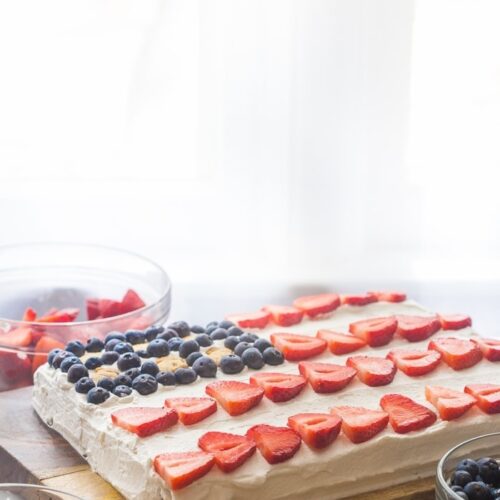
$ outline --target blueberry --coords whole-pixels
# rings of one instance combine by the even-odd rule
[[[87,340],[86,351],[89,352],[101,352],[104,348],[104,342],[100,339],[96,337],[93,337]]]
[[[153,361],[147,361],[142,364],[141,369],[141,373],[150,375],[155,376],[159,373],[160,370],[157,364]]]
[[[224,320],[220,322],[219,323],[219,327],[222,328],[226,329],[226,330],[234,326],[235,326],[234,323],[228,320]]]
[[[238,336],[238,337],[244,334],[243,330],[236,326],[231,326],[227,331],[229,336]]]
[[[93,388],[95,387],[95,383],[92,379],[88,377],[84,377],[77,381],[75,385],[75,389],[77,393],[86,394]]]
[[[158,339],[162,339],[166,341],[170,340],[172,338],[179,338],[179,337],[178,333],[174,330],[170,329],[167,329],[165,330],[157,336]]]
[[[168,340],[168,346],[171,351],[178,351],[180,347],[184,341],[180,338],[179,337],[175,337]]]
[[[459,491],[455,494],[460,498],[464,500],[469,500],[469,498],[467,494],[463,491]]]
[[[185,359],[188,355],[192,353],[200,350],[200,347],[198,343],[194,340],[187,340],[182,343],[179,347],[179,355],[180,357]]]
[[[108,378],[104,378],[100,380],[99,380],[97,384],[97,386],[109,391],[111,391],[114,389],[115,385],[112,379]]]
[[[101,360],[103,364],[107,365],[111,365],[115,363],[118,359],[120,355],[116,352],[114,351],[110,351],[108,352],[104,352],[101,357]]]
[[[203,333],[196,336],[195,340],[198,344],[201,347],[208,347],[212,345],[213,341],[207,334]]]
[[[253,347],[245,350],[242,355],[241,358],[244,364],[250,368],[255,369],[260,369],[264,366],[265,362],[262,353],[257,349]]]
[[[268,364],[274,366],[278,365],[283,364],[284,360],[282,353],[280,351],[273,347],[269,347],[264,350],[263,355],[264,361]]]
[[[460,461],[456,468],[457,471],[461,470],[465,470],[466,471],[473,477],[474,477],[479,474],[479,467],[475,460],[469,459],[465,459],[461,461]]]
[[[189,384],[195,381],[197,377],[197,375],[195,371],[191,368],[178,368],[175,372],[175,374],[176,382],[180,384]]]
[[[229,349],[234,350],[234,349],[240,342],[240,337],[234,336],[229,336],[231,337],[227,337],[224,341],[224,346]]]
[[[141,374],[140,368],[136,367],[128,369],[124,372],[132,381],[138,376]]]
[[[500,474],[499,467],[497,461],[491,458],[487,457],[478,460],[477,464],[479,468],[479,475],[481,476],[485,483],[492,484],[496,484],[500,479]]]
[[[119,386],[127,386],[131,387],[132,383],[132,379],[126,374],[122,373],[113,379],[113,381],[115,388]]]
[[[463,488],[461,486],[453,485],[451,487],[452,491],[457,492],[463,491]]]
[[[230,354],[222,357],[220,363],[220,367],[223,373],[228,374],[234,374],[239,373],[244,369],[244,364],[240,357],[234,354]]]
[[[117,345],[124,342],[118,339],[112,339],[105,343],[105,351],[113,351],[116,345]]]
[[[139,394],[144,395],[152,394],[157,390],[158,384],[155,377],[147,374],[141,374],[133,380],[132,385],[133,389],[135,389]]]
[[[80,357],[84,355],[85,353],[85,347],[82,342],[81,342],[77,340],[73,340],[75,341],[71,341],[66,345],[65,350],[74,354],[75,356]]]
[[[110,341],[116,339],[122,342],[123,342],[126,340],[124,335],[120,332],[118,332],[114,331],[116,332],[111,332],[107,334],[104,340],[105,345],[106,344]]]
[[[266,339],[262,338],[258,338],[254,343],[254,347],[258,349],[261,353],[264,353],[265,350],[270,347],[273,347],[271,343]]]
[[[147,341],[149,342],[153,340],[158,336],[156,335],[163,333],[164,329],[164,327],[162,326],[155,325],[148,327],[144,332]]]
[[[158,383],[164,386],[167,386],[176,385],[176,378],[173,372],[169,372],[163,371],[161,372],[160,372],[156,375],[156,379]]]
[[[217,366],[215,362],[211,358],[207,356],[203,356],[197,359],[193,364],[192,369],[201,377],[208,378],[215,377],[217,370]]]
[[[90,370],[94,370],[100,367],[104,364],[103,363],[101,359],[97,357],[91,357],[86,360],[84,364],[87,369]]]
[[[116,344],[113,350],[118,353],[121,354],[128,353],[132,353],[134,352],[133,347],[129,344],[125,342],[118,342],[120,343]]]
[[[169,327],[168,328],[176,331],[181,338],[188,336],[191,332],[190,328],[187,322],[183,321],[176,321],[167,326]]]
[[[208,326],[206,327],[205,332],[208,336],[209,335],[217,329],[219,328],[218,325],[214,325],[209,327]]]
[[[137,330],[128,330],[125,334],[125,338],[127,342],[133,345],[134,345],[146,342],[146,337],[144,332]]]
[[[491,495],[495,500],[499,498],[500,498],[500,488],[491,488],[490,491]]]
[[[53,366],[53,363],[56,356],[64,350],[57,348],[51,350],[48,355],[48,362],[49,366]]]
[[[112,390],[113,394],[119,397],[124,397],[130,395],[132,392],[132,388],[126,385],[118,385]]]
[[[127,353],[121,354],[117,362],[117,366],[120,371],[125,371],[131,368],[139,367],[141,364],[141,360],[139,356],[134,352],[125,352]]]
[[[135,351],[138,356],[142,358],[147,359],[151,357],[149,353],[144,349],[139,350]]]
[[[199,352],[201,351],[197,351],[190,354],[189,355],[186,359],[186,363],[187,362],[189,366],[192,366],[193,364],[198,358],[203,357],[203,353]]]
[[[190,328],[191,332],[197,334],[201,334],[205,333],[205,328],[199,325],[192,325]]]
[[[219,326],[219,322],[215,321],[213,321],[206,324],[205,331],[209,330],[207,329],[212,329],[212,331]]]
[[[454,473],[453,480],[453,484],[459,486],[463,488],[468,483],[473,481],[473,478],[467,471],[463,470],[459,470]]]
[[[85,366],[81,364],[73,364],[69,369],[67,373],[67,378],[68,382],[72,383],[76,383],[79,380],[85,377],[88,377],[89,375],[87,368],[85,368]]]
[[[62,362],[65,358],[71,357],[75,357],[74,356],[73,354],[63,350],[60,351],[60,352],[55,355],[52,362],[52,366],[57,369],[58,367],[59,369]]]
[[[155,339],[148,344],[147,349],[148,354],[153,357],[158,357],[167,356],[170,352],[169,344],[165,340],[159,339]]]
[[[245,333],[240,337],[241,341],[247,342],[252,344],[257,340],[260,338],[256,335],[251,333],[246,332],[248,333]]]
[[[210,333],[210,338],[213,340],[221,340],[227,338],[228,335],[226,330],[222,328],[218,328],[216,329]]]
[[[80,364],[83,365],[82,361],[77,357],[73,355],[66,357],[61,363],[60,368],[63,373],[67,373],[69,371],[70,367],[76,364]]]
[[[87,402],[93,404],[100,404],[107,400],[110,396],[110,392],[107,390],[101,387],[97,387],[90,389],[90,390],[87,394]]]
[[[487,485],[483,482],[478,482],[474,481],[468,483],[464,488],[464,492],[467,496],[469,500],[490,500],[491,498],[489,489]]]
[[[247,349],[252,347],[252,344],[245,342],[241,342],[237,344],[237,345],[234,349],[234,353],[237,355],[241,357],[244,351]]]

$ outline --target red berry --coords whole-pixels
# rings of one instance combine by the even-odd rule
[[[381,398],[380,405],[389,415],[389,420],[395,432],[402,434],[425,428],[431,425],[436,421],[436,414],[426,407],[417,403],[408,397],[398,394],[386,394]]]
[[[349,331],[355,336],[361,339],[369,345],[373,347],[385,345],[391,341],[397,328],[397,320],[393,317],[382,317],[358,321],[350,324],[349,327]]]
[[[441,359],[441,355],[438,351],[430,350],[402,349],[396,349],[391,351],[387,354],[387,358],[392,360],[396,364],[397,368],[409,376],[420,376],[432,372],[439,364]]]
[[[297,308],[289,306],[270,305],[263,307],[263,310],[271,314],[271,318],[273,322],[277,325],[285,327],[294,325],[301,322],[303,317],[304,313],[303,311]]]
[[[270,319],[271,315],[269,312],[261,310],[254,313],[243,313],[227,315],[225,319],[231,321],[237,325],[242,328],[256,328],[261,329],[266,327]]]
[[[425,389],[426,398],[438,411],[442,420],[452,420],[458,418],[467,412],[476,402],[475,398],[468,394],[443,387],[437,386],[431,386],[427,385]]]
[[[350,335],[340,333],[329,330],[319,330],[316,336],[326,341],[329,349],[333,354],[340,355],[347,354],[355,351],[367,345],[366,342],[360,338]]]
[[[312,318],[330,313],[340,306],[340,299],[337,294],[329,293],[316,295],[299,297],[293,302],[293,306],[303,311],[308,316]]]
[[[176,398],[168,398],[164,403],[166,407],[174,409],[179,416],[179,420],[185,425],[192,425],[206,418],[216,412],[217,408],[216,402],[212,398],[200,397],[185,397],[187,398],[178,397]]]
[[[319,449],[323,448],[331,444],[337,437],[340,431],[342,423],[341,419],[334,415],[318,413],[301,413],[288,418],[288,426],[295,430],[301,437],[308,446]]]
[[[331,393],[339,391],[348,385],[356,375],[356,370],[350,367],[327,363],[319,363],[303,361],[299,363],[299,369],[301,374],[306,377],[314,391],[318,393]]]
[[[171,409],[161,408],[135,407],[130,407],[117,410],[111,414],[111,419],[114,425],[118,426],[141,437],[149,436],[158,432],[163,431],[177,423],[178,419],[177,411]]]
[[[389,416],[386,412],[378,410],[373,410],[359,407],[343,406],[339,406],[331,409],[331,413],[342,419],[342,432],[354,443],[361,443],[369,440],[386,428],[389,420]]]
[[[265,392],[262,388],[241,382],[227,380],[225,381],[219,381],[208,384],[205,389],[206,393],[216,399],[223,408],[232,416],[240,415],[244,413],[260,403]]]
[[[282,333],[274,333],[269,337],[274,346],[281,351],[284,357],[289,361],[300,361],[320,354],[325,350],[327,345],[325,340],[305,335]]]
[[[482,359],[482,354],[477,344],[469,340],[450,337],[441,337],[433,339],[429,344],[429,349],[433,349],[438,351],[441,353],[443,361],[455,370],[461,370],[472,366],[478,363]]]
[[[435,317],[427,317],[404,315],[397,316],[398,327],[396,334],[411,342],[416,342],[424,340],[428,338],[439,330],[441,327],[439,320]]]
[[[250,383],[258,386],[262,388],[266,397],[275,402],[284,402],[292,399],[300,393],[306,384],[306,379],[300,375],[287,374],[281,373],[259,373],[255,374],[250,377]]]
[[[293,457],[300,447],[301,441],[300,435],[294,430],[287,427],[277,427],[264,424],[252,426],[247,432],[247,437],[254,441],[263,457],[271,464],[281,463]]]
[[[365,356],[358,355],[348,358],[346,364],[351,367],[357,370],[358,378],[367,385],[372,386],[380,386],[390,384],[394,378],[397,370],[395,365],[391,360],[377,357]]]

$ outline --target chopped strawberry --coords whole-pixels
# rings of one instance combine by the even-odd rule
[[[500,340],[490,339],[485,339],[477,337],[471,340],[476,343],[480,349],[483,355],[487,360],[492,361],[500,361]]]
[[[176,424],[178,420],[178,416],[176,411],[172,409],[160,408],[138,407],[130,407],[117,410],[111,414],[111,419],[114,425],[136,434],[140,437],[146,437],[165,430],[170,427]]]
[[[36,353],[33,357],[32,364],[32,372],[34,373],[38,367],[46,363],[47,361],[47,353],[56,348],[63,349],[65,347],[63,343],[48,336],[49,335],[45,335],[40,338],[36,344],[34,349]]]
[[[331,409],[331,413],[342,420],[342,431],[352,443],[361,443],[369,440],[386,428],[389,420],[389,416],[386,412],[378,410],[373,410],[359,407],[343,406],[339,406]]]
[[[319,330],[316,335],[317,337],[326,341],[329,349],[333,354],[340,355],[347,354],[366,346],[366,342],[360,338],[350,335],[340,333],[329,330]]]
[[[400,315],[396,318],[398,323],[397,334],[402,337],[411,342],[416,342],[424,340],[428,338],[439,330],[441,327],[439,320],[435,317],[427,317],[404,315]]]
[[[288,426],[295,430],[307,444],[311,447],[319,449],[323,448],[331,444],[337,437],[340,431],[342,423],[341,419],[334,415],[318,413],[303,413],[292,416],[288,418]]]
[[[372,293],[376,296],[378,301],[391,302],[395,303],[404,301],[408,298],[407,297],[405,293],[392,291],[387,292],[381,291],[377,291],[373,292],[369,292]]]
[[[303,311],[308,317],[313,318],[317,316],[327,314],[337,309],[340,305],[340,299],[337,294],[329,293],[300,297],[294,300],[293,306]]]
[[[441,324],[441,328],[444,330],[459,330],[468,327],[472,326],[472,321],[469,316],[456,314],[454,315],[439,315],[439,319]]]
[[[299,363],[299,370],[302,375],[306,377],[314,391],[318,393],[332,393],[340,390],[347,386],[356,375],[356,370],[350,367],[328,363],[319,363],[303,361]]]
[[[261,310],[253,313],[244,313],[232,314],[228,315],[225,319],[231,321],[237,325],[242,328],[255,328],[262,329],[266,327],[272,315],[269,312]]]
[[[425,389],[426,398],[438,411],[442,420],[452,420],[458,418],[467,412],[476,402],[475,398],[468,394],[443,387],[437,386],[431,386],[427,385]]]
[[[266,372],[262,373],[256,373],[250,377],[250,383],[264,389],[264,393],[267,398],[275,402],[283,402],[288,401],[298,395],[306,385],[306,379],[300,375],[287,374],[283,373]]]
[[[360,306],[369,304],[378,301],[377,297],[373,292],[368,292],[364,294],[354,295],[341,295],[341,302],[343,305]]]
[[[123,297],[121,301],[121,314],[131,312],[140,309],[146,305],[137,292],[132,289],[128,289]]]
[[[216,399],[231,416],[241,415],[255,406],[259,404],[262,399],[265,391],[260,387],[255,386],[237,381],[217,381],[207,385],[205,389],[206,393]]]
[[[154,469],[168,484],[172,490],[178,490],[188,485],[207,474],[213,466],[215,459],[211,453],[207,453],[203,451],[195,452],[181,452],[167,453],[159,455],[154,458]]]
[[[66,309],[54,310],[48,311],[44,316],[37,319],[37,322],[54,323],[72,322],[78,317],[80,310],[77,308],[64,308]]]
[[[465,386],[464,392],[471,395],[476,399],[476,403],[479,408],[486,413],[491,414],[500,413],[500,385],[490,384],[473,384]]]
[[[6,387],[12,389],[33,383],[32,382],[31,362],[28,355],[23,352],[12,351],[0,349],[0,379],[3,383],[2,390]]]
[[[216,412],[217,408],[216,402],[212,398],[202,397],[178,397],[176,398],[170,398],[165,400],[164,405],[169,408],[176,410],[180,421],[185,425],[192,425],[206,418]]]
[[[394,378],[397,370],[395,365],[391,360],[378,357],[364,356],[359,355],[348,358],[346,364],[351,367],[357,370],[358,378],[367,385],[372,386],[380,386],[390,384]]]
[[[389,420],[395,432],[402,434],[422,429],[432,425],[436,420],[436,414],[428,408],[417,403],[408,397],[398,394],[386,394],[381,398],[380,403],[381,407],[389,414]]]
[[[270,305],[263,307],[263,310],[271,314],[271,318],[273,322],[277,325],[287,327],[301,322],[303,318],[304,312],[297,308],[289,306]]]
[[[223,472],[228,473],[240,467],[248,458],[254,454],[256,447],[255,443],[251,440],[244,436],[220,432],[208,432],[199,438],[198,445],[202,450],[213,454],[217,465]]]
[[[98,308],[100,312],[100,317],[105,318],[112,317],[120,315],[122,310],[121,307],[121,302],[115,300],[109,299],[99,299],[98,304]]]
[[[325,340],[305,335],[282,333],[274,333],[269,337],[274,346],[282,352],[286,360],[291,361],[300,361],[321,354],[326,348],[327,344]]]
[[[397,320],[393,317],[380,317],[354,322],[349,325],[349,331],[355,336],[361,339],[372,347],[381,346],[385,345],[391,341],[397,328]]]
[[[24,313],[22,319],[22,321],[31,322],[35,321],[37,316],[37,314],[35,310],[33,308],[29,307],[24,311]]]
[[[89,321],[97,319],[100,315],[99,302],[99,300],[95,298],[88,298],[87,300],[86,298],[86,303],[87,317]]]
[[[429,349],[433,349],[439,351],[442,355],[443,361],[455,370],[461,370],[472,366],[478,363],[482,359],[482,354],[477,344],[471,341],[471,340],[448,337],[441,337],[433,340],[429,343]]]
[[[387,354],[387,358],[392,360],[396,364],[397,368],[409,376],[420,376],[432,372],[439,364],[441,359],[441,355],[438,351],[430,350],[402,349],[396,349],[391,351]]]
[[[32,329],[27,326],[22,326],[24,327],[19,327],[7,332],[0,330],[0,345],[12,347],[25,347],[29,346],[32,342]]]
[[[294,430],[287,427],[277,427],[264,424],[252,426],[246,433],[247,437],[254,441],[264,458],[271,464],[283,462],[293,457],[300,447],[301,441],[300,435]]]

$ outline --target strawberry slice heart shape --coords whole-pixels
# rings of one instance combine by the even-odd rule
[[[480,349],[483,355],[487,360],[495,362],[496,361],[500,361],[500,341],[493,339],[485,339],[477,337],[471,340],[476,343]]]
[[[371,356],[359,356],[348,357],[346,364],[351,367],[357,370],[358,378],[364,383],[372,387],[386,385],[392,382],[396,373],[397,369],[393,361],[389,359]]]
[[[266,327],[272,315],[267,311],[261,310],[253,313],[240,313],[227,315],[225,319],[234,323],[242,328],[253,328],[262,329]]]
[[[441,353],[437,351],[431,350],[403,349],[396,349],[391,351],[387,354],[387,358],[392,360],[396,364],[397,368],[409,376],[420,376],[431,372],[439,365],[441,358]]]
[[[274,346],[282,352],[284,357],[289,361],[300,361],[321,354],[326,348],[327,344],[325,340],[304,335],[284,333],[274,333],[269,337]]]
[[[476,399],[477,406],[486,413],[491,414],[500,413],[500,385],[490,384],[473,384],[465,386],[464,392],[471,395]]]
[[[0,330],[0,345],[12,347],[25,347],[29,346],[32,342],[33,332],[32,327],[19,327],[14,329],[7,332]]]
[[[378,301],[380,301],[396,303],[405,301],[407,297],[405,293],[394,291],[377,291],[373,292],[369,292],[376,296]]]
[[[386,428],[389,420],[389,416],[385,411],[375,410],[360,407],[342,406],[338,406],[331,409],[331,413],[339,417],[342,421],[342,431],[352,443],[361,443],[369,440]]]
[[[452,315],[439,315],[439,319],[441,324],[441,328],[444,330],[459,330],[468,327],[472,326],[472,321],[470,317],[465,315],[456,314]]]
[[[257,447],[264,458],[271,464],[283,462],[293,457],[300,447],[301,443],[300,435],[293,429],[286,427],[279,427],[263,424],[252,426],[247,432],[247,437],[255,442]]]
[[[178,416],[175,410],[164,408],[134,407],[123,408],[116,411],[111,414],[111,419],[113,424],[137,435],[141,437],[146,437],[164,430],[178,422]]]
[[[288,401],[298,395],[306,385],[306,379],[300,375],[267,372],[255,374],[250,377],[250,383],[262,387],[267,398],[275,402],[283,402]]]
[[[216,412],[217,406],[214,399],[205,397],[191,397],[185,398],[179,397],[177,398],[170,398],[164,401],[164,405],[169,408],[175,409],[179,416],[179,420],[185,425],[192,425],[206,418]]]
[[[348,385],[356,375],[356,370],[352,367],[327,363],[319,363],[303,361],[299,363],[299,371],[309,382],[314,391],[318,393],[330,393],[339,391]]]
[[[389,414],[389,420],[395,432],[402,434],[425,428],[433,424],[437,418],[435,414],[428,408],[417,403],[408,397],[398,394],[386,394],[381,398],[380,403],[381,407]]]
[[[288,426],[295,430],[308,445],[314,448],[320,449],[326,447],[334,441],[340,432],[342,422],[340,418],[334,415],[317,413],[303,413],[292,416],[288,418]]]
[[[431,386],[427,385],[425,391],[426,399],[438,410],[440,417],[444,420],[452,420],[458,418],[467,412],[476,402],[474,397],[468,394],[462,392],[439,386]]]
[[[145,302],[141,298],[136,291],[132,289],[128,289],[122,299],[120,304],[121,314],[123,314],[137,310],[145,306]]]
[[[341,302],[343,305],[360,306],[369,304],[378,301],[377,297],[373,292],[368,292],[364,294],[354,295],[341,295]]]
[[[399,315],[396,317],[398,325],[396,333],[410,342],[416,342],[424,340],[428,338],[438,331],[441,327],[440,321],[435,317],[429,317],[405,315]]]
[[[277,325],[287,327],[301,322],[303,318],[304,312],[297,308],[291,306],[270,305],[263,307],[263,310],[270,313],[272,321]]]
[[[316,335],[317,337],[326,341],[329,349],[334,354],[341,355],[353,352],[367,345],[366,342],[360,338],[354,336],[336,332],[329,330],[319,330]]]
[[[202,450],[213,454],[217,465],[223,472],[227,473],[231,472],[241,466],[249,457],[253,455],[256,449],[255,443],[244,436],[221,432],[208,432],[201,436],[198,442],[199,446]]]
[[[308,317],[313,318],[330,313],[339,307],[341,303],[340,298],[337,294],[329,293],[316,295],[299,297],[293,303],[294,307],[303,311]]]
[[[260,403],[264,395],[264,390],[260,387],[245,383],[233,380],[220,380],[222,381],[213,382],[207,385],[205,391],[208,395],[216,399],[223,408],[232,416],[240,415],[244,413]]]
[[[482,353],[476,343],[470,340],[450,337],[440,337],[433,340],[429,343],[429,348],[440,352],[443,360],[449,366],[455,370],[461,370],[472,366],[478,363],[482,357]]]
[[[391,341],[397,328],[397,320],[393,317],[380,317],[354,322],[349,325],[349,331],[355,336],[361,339],[372,347],[382,346],[385,345]]]

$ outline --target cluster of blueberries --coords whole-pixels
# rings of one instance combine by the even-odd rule
[[[457,496],[466,500],[491,500],[500,499],[500,471],[498,462],[492,458],[486,457],[478,460],[468,459],[462,460],[457,466],[450,479],[450,486]]]
[[[241,372],[245,366],[254,369],[261,369],[265,364],[276,365],[284,362],[283,355],[266,340],[251,333],[246,333],[229,321],[211,322],[205,328],[197,325],[191,326],[183,321],[178,321],[166,326],[152,326],[143,331],[131,330],[124,333],[111,332],[102,340],[95,337],[89,339],[86,345],[77,340],[68,343],[64,350],[54,349],[48,355],[49,365],[67,374],[67,380],[75,385],[75,390],[79,393],[86,394],[88,403],[99,404],[107,400],[111,393],[119,397],[130,395],[134,389],[141,395],[153,394],[158,388],[158,384],[165,385],[190,384],[200,377],[215,377],[218,366],[212,358],[203,354],[200,349],[212,346],[215,341],[223,342],[225,347],[232,350],[233,354],[222,356],[219,367],[225,374],[235,374]],[[179,356],[185,360],[188,367],[178,368],[174,371],[161,371],[157,363],[147,358],[158,358],[167,356],[173,351],[177,351]],[[115,364],[121,373],[113,379],[104,377],[96,384],[89,374],[89,370]],[[83,362],[80,358],[87,353],[97,353]],[[146,344],[146,348],[135,351],[133,345]],[[184,339],[192,334],[196,334],[194,339]]]

